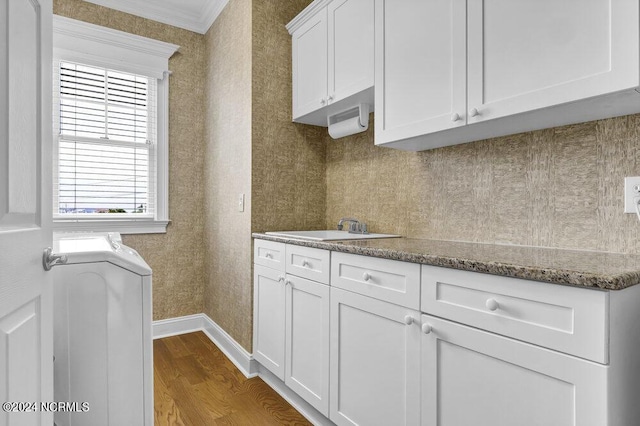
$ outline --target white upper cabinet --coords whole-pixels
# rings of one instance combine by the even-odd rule
[[[511,115],[601,95],[638,86],[638,2],[622,0],[564,0],[560,2],[532,0],[523,1],[501,0],[468,1],[468,77],[469,115],[475,107],[479,114],[469,118],[470,123]]]
[[[638,2],[626,0],[567,0],[563,2],[531,0],[436,0],[425,2],[406,0],[376,0],[376,143],[407,150],[421,150],[544,128],[640,112],[640,94],[634,90],[640,85],[640,27]]]
[[[370,0],[340,0],[326,1],[316,0],[287,25],[292,37],[293,121],[327,127],[327,116],[361,103],[368,103],[373,107],[374,61],[374,2]]]
[[[328,102],[336,102],[373,86],[374,82],[374,3],[370,0],[334,0],[327,6],[328,20],[328,79],[329,83]]]
[[[319,12],[308,21],[292,35],[292,48],[293,62],[292,66],[293,80],[293,111],[294,117],[302,116],[325,106],[327,102],[327,14],[326,9]]]
[[[378,0],[376,4],[376,111],[375,132],[376,144],[391,142],[413,136],[440,131],[465,124],[466,96],[466,0],[439,0],[418,2],[411,0]]]

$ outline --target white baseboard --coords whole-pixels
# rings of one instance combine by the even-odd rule
[[[209,338],[247,378],[258,376],[258,364],[248,352],[206,314],[198,314],[155,321],[153,323],[153,338],[155,339],[200,331],[204,332]]]
[[[163,320],[153,321],[152,325],[153,329],[153,340],[157,339],[167,337],[203,330],[203,318],[204,314],[196,314],[187,316],[171,318]]]

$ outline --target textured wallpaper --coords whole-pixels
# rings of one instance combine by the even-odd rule
[[[252,316],[252,276],[251,267],[252,251],[251,228],[251,67],[251,31],[252,13],[250,0],[231,0],[217,19],[206,35],[206,47],[208,58],[206,69],[206,159],[205,204],[206,260],[207,280],[204,298],[204,311],[240,344],[247,349],[251,350]],[[238,212],[238,196],[242,193],[246,194],[245,212]]]
[[[206,36],[209,59],[207,69],[206,148],[206,243],[208,280],[205,293],[205,312],[247,350],[251,350],[253,300],[251,231],[264,230],[320,228],[324,225],[325,193],[324,164],[326,152],[321,129],[291,123],[291,39],[284,26],[311,1],[271,1],[231,0]],[[240,193],[246,193],[245,213],[238,212],[237,200]]]
[[[309,4],[310,0],[280,1],[276,0],[266,1],[253,1],[253,43],[252,150],[252,231],[265,231],[315,229],[322,229],[324,225],[325,197],[325,146],[324,137],[327,129],[292,123],[291,37],[284,26]]]
[[[124,236],[124,243],[138,250],[153,270],[153,315],[155,320],[202,312],[204,283],[204,178],[204,115],[202,109],[204,102],[203,90],[205,66],[205,41],[202,35],[78,0],[54,0],[54,13],[71,18],[179,45],[181,49],[169,60],[169,67],[173,74],[170,78],[169,123],[169,200],[171,222],[165,234],[157,234]]]
[[[335,141],[326,136],[327,149],[326,166],[327,195],[326,226],[333,227],[341,216],[353,215],[369,223],[372,231],[397,233],[412,237],[475,242],[498,243],[633,253],[640,253],[640,223],[635,215],[623,214],[623,178],[640,175],[640,141],[639,136],[640,114],[514,135],[418,153],[409,153],[373,146],[373,125],[367,133]]]

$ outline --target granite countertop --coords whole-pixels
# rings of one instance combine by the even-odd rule
[[[519,246],[402,238],[348,241],[311,241],[254,233],[252,237],[266,240],[336,251],[464,270],[559,284],[611,290],[620,290],[640,283],[640,255]]]

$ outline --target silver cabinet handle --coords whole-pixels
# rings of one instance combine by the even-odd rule
[[[67,263],[68,259],[67,255],[64,254],[60,255],[51,253],[53,248],[49,247],[43,251],[43,259],[42,261],[44,270],[49,272],[52,268],[54,266]]]

